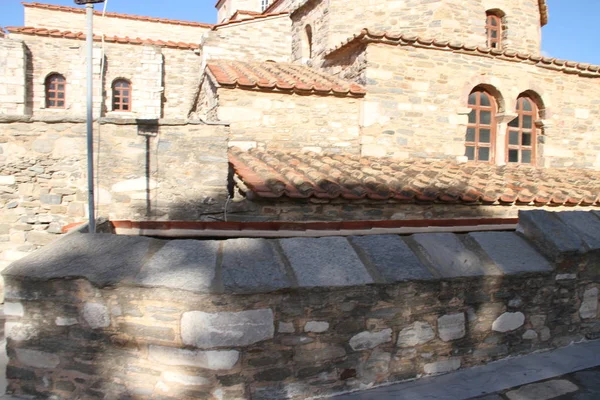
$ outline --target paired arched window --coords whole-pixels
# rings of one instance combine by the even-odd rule
[[[45,83],[45,108],[51,108],[60,109],[66,107],[66,80],[64,76],[60,74],[51,74],[46,78]]]
[[[261,0],[261,11],[265,11],[268,7],[270,2],[270,0]]]
[[[112,87],[112,110],[115,111],[127,112],[131,111],[132,90],[132,86],[129,80],[123,79],[118,79],[113,82]]]
[[[500,49],[502,46],[503,27],[502,26],[502,17],[501,12],[497,11],[487,11],[486,29],[487,43],[487,47],[492,48],[496,48]]]
[[[494,156],[496,132],[496,114],[497,110],[496,103],[493,97],[483,89],[477,88],[469,96],[468,105],[471,110],[469,114],[467,130],[465,142],[466,146],[465,154],[468,160],[476,161],[489,162],[493,161]]]
[[[508,123],[507,140],[507,162],[512,163],[535,164],[536,155],[537,129],[535,122],[538,118],[539,111],[536,102],[531,98],[527,96],[522,96],[517,99],[517,104],[516,109],[517,117]]]

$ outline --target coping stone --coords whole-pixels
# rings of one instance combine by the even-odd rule
[[[356,253],[346,238],[340,237],[324,237],[322,238],[292,238],[279,240],[286,256],[290,262],[300,286],[308,287],[347,286],[369,284],[374,282]]]
[[[578,233],[580,237],[590,250],[596,250],[600,249],[600,218],[596,218],[594,213],[582,211],[571,211],[567,212],[561,212],[556,214],[562,222],[563,222]]]
[[[156,286],[206,293],[211,292],[215,275],[219,242],[215,241],[187,240],[173,240],[165,242],[164,246],[153,255],[135,278],[135,283],[144,286],[156,287]]]
[[[522,232],[525,237],[536,244],[545,255],[555,258],[562,254],[577,253],[584,249],[584,244],[577,233],[559,218],[556,213],[542,210],[532,210],[527,212],[519,211],[519,223],[518,230]]]
[[[53,243],[13,263],[3,271],[3,276],[48,280],[57,278],[82,277],[101,287],[118,283],[128,278],[133,278],[138,272],[151,243],[154,239],[150,238],[98,233],[99,234],[81,234],[77,233],[67,235]]]
[[[272,240],[240,238],[242,239],[231,239],[224,241],[223,248],[222,275],[223,283],[226,291],[238,293],[274,291],[292,286],[286,274],[284,265],[279,254],[274,248]]]
[[[442,278],[448,278],[466,276],[500,275],[501,271],[492,264],[483,260],[473,251],[467,248],[459,239],[457,235],[450,233],[427,233],[412,235],[412,238],[426,251],[427,255],[433,266],[440,274]]]
[[[515,390],[510,391],[506,393],[507,398],[511,400],[527,400],[531,399],[542,400],[549,400],[570,393],[578,391],[580,388],[573,383],[565,379],[558,379],[554,380],[527,385]]]
[[[416,280],[433,279],[434,278],[430,271],[423,265],[405,242],[397,235],[373,235],[369,236],[358,236],[350,238],[351,242],[357,246],[365,254],[387,282],[391,283],[399,281]]]
[[[512,232],[474,232],[467,234],[470,238],[474,239],[492,260],[500,270],[506,274],[515,274],[523,272],[540,272],[551,271],[552,267],[548,261],[542,256],[528,243],[523,238]]]

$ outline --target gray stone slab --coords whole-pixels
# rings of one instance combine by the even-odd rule
[[[170,240],[149,259],[135,278],[135,283],[143,286],[158,287],[163,287],[207,293],[214,291],[214,283],[219,241],[185,240]]]
[[[223,245],[222,278],[226,292],[246,293],[251,292],[268,292],[293,286],[286,274],[284,265],[280,255],[275,249],[272,240],[258,239],[231,239],[225,241]]]
[[[429,279],[434,278],[430,271],[423,265],[404,241],[398,235],[373,235],[369,236],[359,236],[350,238],[354,245],[358,247],[387,282],[393,282],[410,280]]]
[[[335,286],[347,286],[368,284],[374,282],[356,253],[346,238],[340,237],[328,237],[324,238],[292,238],[279,240],[286,256],[290,262],[300,286],[304,287]]]
[[[546,256],[555,259],[561,255],[566,254],[575,254],[584,250],[584,244],[577,233],[560,219],[557,217],[556,213],[541,210],[519,211],[519,229],[527,239],[534,243]]]
[[[536,272],[551,271],[552,267],[548,261],[541,255],[525,240],[513,232],[474,232],[467,235],[471,238],[476,241],[502,272],[506,274],[514,274],[524,272]]]
[[[51,244],[12,264],[4,270],[2,275],[45,280],[70,277],[82,277],[101,287],[118,283],[128,278],[132,278],[137,274],[148,251],[150,244],[155,239],[109,234],[70,234]]]
[[[491,263],[483,259],[477,254],[463,244],[457,235],[450,233],[427,233],[425,234],[416,234],[411,237],[425,250],[427,256],[436,270],[440,273],[440,276],[445,278],[467,276],[496,275],[501,274],[500,270]]]
[[[578,386],[571,382],[565,379],[559,379],[527,385],[516,390],[510,391],[506,393],[506,397],[511,400],[529,400],[533,399],[540,400],[548,400],[570,393],[575,392],[579,390]]]
[[[596,250],[600,249],[600,219],[594,213],[582,211],[572,211],[568,212],[557,213],[558,218],[578,233],[580,237],[590,250]]]

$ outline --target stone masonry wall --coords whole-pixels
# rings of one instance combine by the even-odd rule
[[[292,62],[300,62],[309,58],[314,59],[313,64],[317,65],[327,51],[331,49],[330,32],[331,16],[329,15],[330,11],[330,0],[308,1],[296,11],[291,14],[292,22]],[[310,26],[312,30],[312,58],[307,54],[303,54],[303,49],[306,53],[306,47],[303,43],[305,39],[306,26]]]
[[[25,93],[26,61],[25,48],[22,42],[6,39],[0,36],[0,114],[19,115],[23,115],[25,111]]]
[[[132,19],[111,17],[107,16],[103,17],[95,15],[94,22],[94,34],[135,38],[150,39],[178,42],[182,41],[194,43],[200,41],[202,34],[210,29],[210,24],[198,24],[194,26],[146,21]],[[87,32],[85,13],[75,13],[24,6],[25,20],[24,25],[38,28],[57,29],[62,31],[81,32]],[[99,5],[95,9],[102,11],[103,7]],[[110,3],[108,10],[110,12]]]
[[[228,59],[266,61],[270,60],[278,62],[289,62],[291,49],[291,22],[288,15],[282,15],[265,19],[251,20],[221,27],[208,33],[203,44],[203,54],[205,60],[214,59]]]
[[[521,215],[521,236],[512,232],[483,232],[464,235],[432,234],[294,239],[232,239],[225,241],[173,240],[81,234],[73,235],[12,266],[3,274],[7,281],[6,330],[9,361],[7,373],[10,394],[63,398],[118,398],[129,396],[138,399],[305,399],[456,370],[507,357],[565,346],[577,341],[600,338],[598,235],[600,218],[591,213],[555,213],[535,212]]]
[[[469,93],[478,85],[483,85],[495,96],[499,107],[496,148],[496,164],[504,164],[507,125],[515,116],[516,100],[521,93],[528,92],[540,99],[541,119],[536,123],[541,127],[538,142],[538,166],[554,167],[600,168],[599,101],[594,94],[600,94],[600,78],[558,71],[526,63],[502,60],[495,58],[404,46],[399,47],[370,43],[366,51],[367,65],[366,69],[367,93],[361,111],[362,149],[363,155],[406,157],[435,157],[439,158],[463,156],[466,127],[469,111],[467,105]]]
[[[231,123],[230,146],[290,149],[313,149],[313,151],[332,151],[359,154],[359,144],[358,112],[361,99],[341,98],[330,96],[305,96],[301,95],[225,89],[218,89],[219,106],[217,111],[219,120]]]

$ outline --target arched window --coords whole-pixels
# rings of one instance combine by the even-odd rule
[[[488,11],[487,14],[486,30],[487,42],[487,47],[492,48],[496,48],[500,49],[502,44],[502,16],[500,12],[496,11]]]
[[[57,74],[51,74],[46,78],[45,83],[45,104],[46,108],[66,108],[66,80],[63,75]]]
[[[305,26],[302,48],[302,58],[305,60],[312,58],[313,35],[312,28],[309,24]]]
[[[497,111],[495,99],[487,92],[480,88],[476,88],[469,96],[468,104],[471,109],[469,115],[465,143],[466,148],[465,154],[468,159],[474,161],[490,162],[494,161],[496,128],[496,113]]]
[[[112,89],[112,111],[122,111],[127,112],[131,111],[131,105],[132,89],[131,84],[128,80],[122,79],[118,79],[113,82]]]
[[[537,129],[535,122],[538,118],[539,112],[536,102],[531,98],[527,96],[518,97],[516,109],[517,117],[508,124],[507,143],[507,163],[535,164],[536,157]]]

